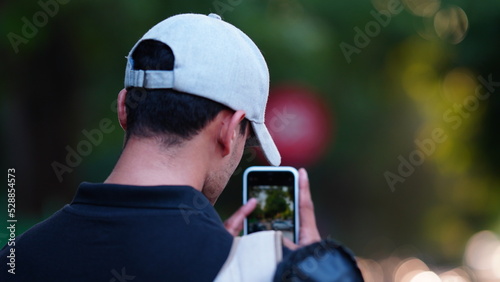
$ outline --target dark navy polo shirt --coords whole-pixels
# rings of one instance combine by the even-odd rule
[[[10,247],[5,246],[0,252],[0,281],[108,281],[113,282],[136,281],[213,281],[228,256],[234,238],[225,229],[219,216],[203,194],[189,186],[130,186],[122,185],[81,183],[73,202],[16,238],[15,252],[16,256],[15,275],[8,273],[6,266]]]

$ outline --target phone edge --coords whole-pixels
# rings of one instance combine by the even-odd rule
[[[272,166],[251,166],[244,170],[243,179],[243,204],[246,204],[248,200],[247,195],[247,183],[246,179],[249,172],[256,171],[290,171],[294,176],[294,210],[295,216],[294,232],[295,244],[298,244],[299,240],[300,228],[300,223],[299,200],[300,200],[299,193],[299,175],[298,171],[295,167],[289,166],[280,166],[276,167]],[[247,219],[245,216],[243,226],[243,235],[248,235]]]

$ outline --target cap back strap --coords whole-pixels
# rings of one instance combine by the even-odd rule
[[[128,70],[125,79],[125,87],[141,87],[151,89],[162,89],[173,88],[174,84],[174,75],[173,71],[161,70]]]

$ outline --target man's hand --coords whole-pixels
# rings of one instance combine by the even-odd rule
[[[293,250],[298,248],[304,246],[317,242],[321,240],[318,229],[317,229],[313,203],[311,198],[309,181],[307,171],[302,167],[299,171],[299,212],[300,220],[299,243],[298,245],[286,238],[284,238],[284,242],[285,246]],[[243,227],[244,218],[248,216],[255,208],[257,204],[257,199],[252,198],[228,219],[224,223],[226,229],[234,236],[238,236]]]
[[[240,232],[243,228],[243,223],[245,218],[255,209],[257,204],[257,200],[255,198],[251,198],[246,204],[241,207],[229,218],[224,222],[224,227],[225,225],[226,230],[234,236],[238,236]]]
[[[290,239],[284,238],[283,244],[290,249],[294,250],[300,247],[308,245],[317,242],[321,241],[321,237],[317,228],[315,216],[314,211],[314,207],[311,196],[310,189],[309,181],[307,171],[302,167],[299,171],[299,211],[300,221],[299,240],[299,244],[294,244]]]

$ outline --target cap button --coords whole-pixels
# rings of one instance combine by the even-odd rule
[[[218,16],[220,15],[213,13],[211,13],[207,16],[220,20],[222,20],[221,17],[222,16]]]

